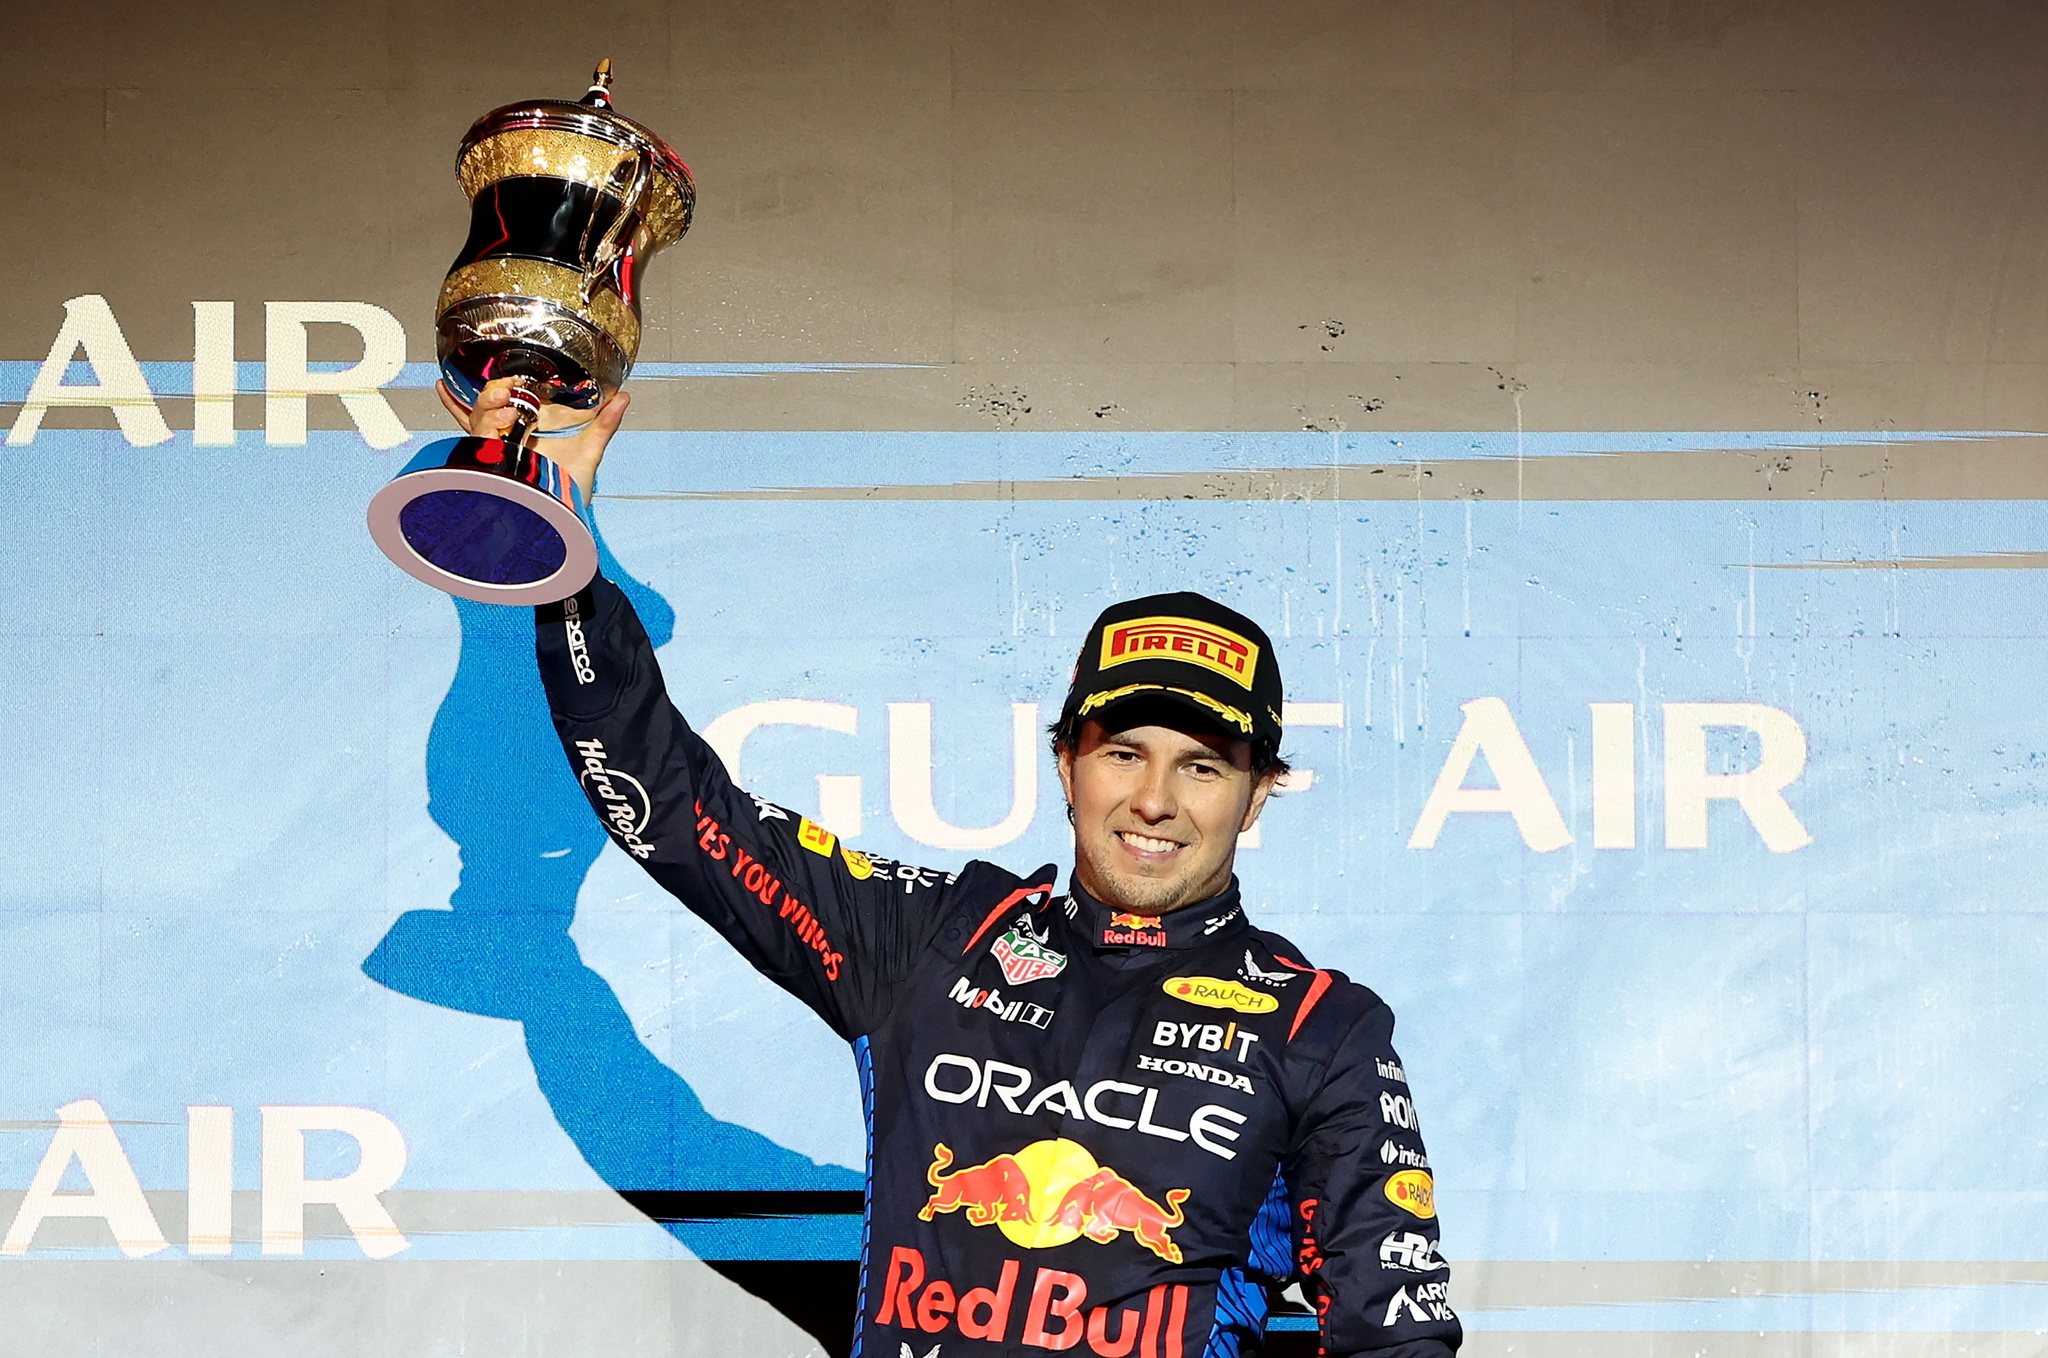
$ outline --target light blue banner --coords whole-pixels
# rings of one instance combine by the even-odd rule
[[[1323,436],[631,435],[608,462],[597,513],[615,569],[634,584],[678,705],[702,727],[754,704],[800,699],[831,720],[754,724],[739,752],[748,785],[809,814],[858,811],[860,848],[945,869],[980,855],[1023,869],[1067,858],[1065,823],[1043,738],[1083,631],[1105,603],[1154,590],[1201,588],[1264,622],[1296,708],[1287,748],[1308,785],[1277,800],[1239,867],[1256,919],[1389,999],[1437,1173],[1447,1255],[1456,1260],[2048,1260],[2048,1082],[2034,1068],[2047,1042],[2048,598],[2029,569],[1910,569],[1917,562],[2048,548],[2048,509],[2030,502],[1557,502],[694,498],[706,491],[998,481],[1383,460],[1378,440],[1501,456],[1503,435],[1377,435],[1361,450]],[[363,530],[363,505],[408,454],[317,431],[304,449],[129,447],[115,434],[49,430],[10,458],[0,548],[8,589],[0,940],[8,966],[0,1189],[28,1189],[65,1104],[96,1100],[146,1191],[186,1188],[190,1105],[232,1107],[234,1186],[261,1186],[260,1105],[371,1108],[403,1133],[402,1191],[602,1190],[534,1062],[572,1061],[598,1019],[510,1023],[481,998],[533,958],[491,953],[437,1005],[373,982],[362,967],[401,913],[425,909],[552,912],[637,1039],[719,1126],[757,1133],[809,1188],[857,1187],[862,1125],[847,1051],[609,847],[581,806],[539,706],[524,615],[454,604],[389,567]],[[1857,1309],[1856,1328],[2035,1328],[2039,1296],[1980,1288],[1924,1299],[1736,1305],[1727,1324],[1659,1313],[1627,1328],[1829,1328],[1814,1306]],[[482,1229],[410,1239],[407,1257],[664,1257],[671,1236],[621,1217],[510,1237]],[[718,1257],[846,1257],[840,1225],[804,1219],[679,1239]],[[1738,448],[1777,435],[1546,436],[1545,447]],[[339,1131],[305,1133],[308,1179],[348,1174],[358,1142]],[[711,1157],[690,1187],[748,1186],[740,1160]],[[1031,765],[1020,777],[1011,752],[1027,724]],[[34,1244],[29,1259],[93,1248]]]

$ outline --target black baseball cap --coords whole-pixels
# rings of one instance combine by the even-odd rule
[[[1162,701],[1179,706],[1225,734],[1249,740],[1270,755],[1277,753],[1282,737],[1283,686],[1270,640],[1262,628],[1245,616],[1199,593],[1175,592],[1120,602],[1105,610],[1092,625],[1076,664],[1073,683],[1063,706],[1059,730],[1071,736],[1085,719],[1105,719],[1108,712],[1135,701]]]

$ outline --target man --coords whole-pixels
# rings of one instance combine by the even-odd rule
[[[1024,877],[978,861],[949,876],[864,855],[805,818],[742,792],[668,701],[651,645],[623,593],[602,578],[575,598],[538,610],[538,658],[557,729],[588,796],[617,844],[771,979],[806,1003],[855,1048],[871,1144],[857,1353],[1030,1354],[1069,1350],[1115,1358],[1213,1358],[1260,1352],[1270,1294],[1295,1277],[1314,1301],[1326,1354],[1448,1358],[1461,1341],[1438,1248],[1431,1178],[1384,1003],[1247,920],[1232,872],[1237,836],[1252,826],[1280,774],[1282,687],[1269,640],[1252,621],[1198,594],[1159,595],[1111,607],[1089,632],[1053,740],[1075,835],[1075,870],[1063,895],[1050,865]],[[580,436],[549,448],[586,491],[626,405],[621,395]],[[501,388],[467,411],[443,398],[471,432],[497,434],[510,422]]]

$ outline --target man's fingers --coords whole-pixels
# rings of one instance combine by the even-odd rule
[[[481,437],[502,438],[510,431],[517,418],[517,413],[510,404],[514,386],[513,379],[506,378],[492,381],[480,392],[475,407],[475,424],[471,432]]]
[[[599,441],[601,454],[603,444],[607,443],[621,425],[631,402],[630,394],[624,390],[618,390],[600,407],[592,423],[592,431]]]
[[[587,497],[593,492],[595,476],[609,441],[619,428],[631,400],[626,392],[618,391],[603,404],[588,425],[571,438],[566,439],[554,455],[558,463],[572,476]]]
[[[513,379],[503,378],[492,381],[481,390],[473,406],[465,406],[448,387],[445,381],[436,383],[436,391],[444,407],[464,431],[476,437],[501,437],[509,431],[517,416],[510,404],[514,384]]]
[[[632,400],[626,391],[618,391],[603,404],[587,426],[553,450],[555,458],[589,494],[609,440],[617,433]],[[436,383],[437,396],[456,423],[475,438],[502,438],[515,422],[516,413],[510,404],[513,380],[501,379],[489,383],[479,394],[473,406],[464,406],[444,382]]]
[[[464,406],[443,381],[436,384],[436,392],[444,407],[465,432],[475,437],[488,438],[501,437],[509,430],[515,415],[508,407],[510,382],[494,382],[484,389],[473,406]]]
[[[498,378],[488,383],[479,394],[475,408],[480,411],[487,411],[502,408],[509,403],[515,383],[513,378]]]
[[[609,443],[620,427],[630,404],[631,397],[624,389],[614,393],[600,408],[589,427],[579,439],[587,455],[590,477],[594,478],[596,468],[604,456]]]

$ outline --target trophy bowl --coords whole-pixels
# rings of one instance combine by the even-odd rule
[[[688,168],[666,141],[611,108],[608,58],[580,102],[534,100],[495,109],[472,125],[457,155],[457,175],[471,203],[470,233],[444,281],[436,307],[437,352],[443,383],[467,405],[494,379],[512,378],[514,424],[502,439],[462,438],[429,444],[371,499],[368,517],[372,538],[393,562],[416,578],[459,597],[508,604],[550,603],[578,592],[597,571],[596,547],[581,490],[535,442],[581,429],[629,375],[641,341],[640,293],[648,261],[688,231],[696,190]]]

